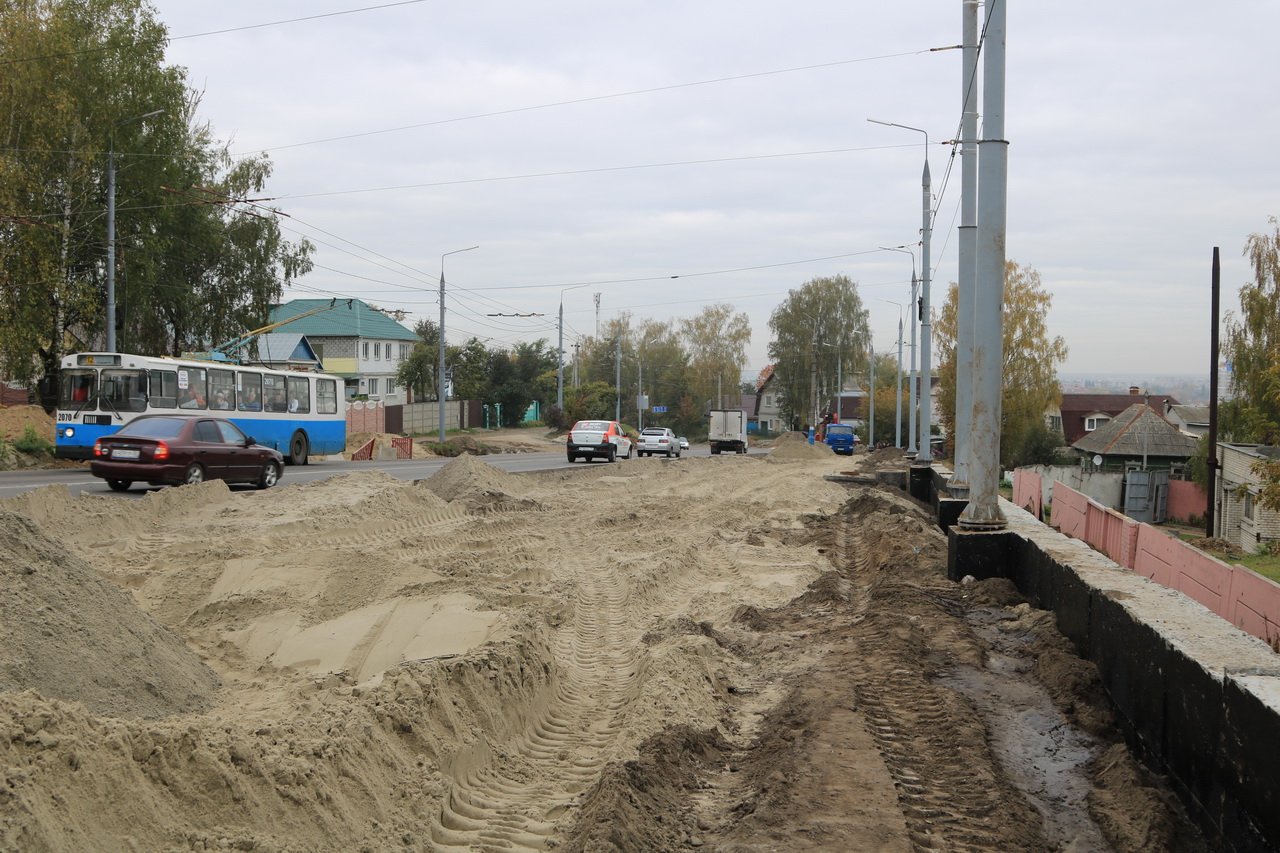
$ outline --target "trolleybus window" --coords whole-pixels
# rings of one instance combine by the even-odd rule
[[[316,387],[317,405],[317,412],[321,414],[333,414],[337,412],[337,392],[336,381],[331,379],[317,379]]]
[[[103,369],[101,377],[101,408],[106,410],[138,412],[145,411],[147,404],[147,371],[135,369]]]
[[[288,411],[296,413],[307,413],[311,412],[310,389],[309,380],[305,377],[288,377],[287,381],[288,393]]]
[[[287,403],[285,383],[285,376],[263,375],[264,410],[272,412],[287,412]]]
[[[90,369],[65,369],[61,372],[59,402],[59,408],[68,409],[87,409],[92,407],[86,404],[93,400],[96,391],[97,371]]]
[[[173,370],[164,370],[152,369],[150,373],[150,404],[152,408],[158,408],[167,409],[176,407],[179,390],[177,372]]]
[[[236,378],[239,395],[238,407],[240,411],[261,411],[263,407],[262,398],[262,375],[254,373],[238,372]]]
[[[202,368],[178,368],[178,374],[179,408],[190,409],[207,409],[208,390],[207,385],[207,371]]]
[[[209,388],[210,394],[209,403],[210,409],[225,410],[235,409],[235,401],[234,374],[231,370],[209,369]]]

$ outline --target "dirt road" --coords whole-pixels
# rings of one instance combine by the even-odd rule
[[[919,506],[897,492],[827,483],[821,475],[848,464],[808,445],[782,443],[771,457],[640,460],[529,475],[507,475],[471,457],[459,457],[428,481],[408,485],[374,473],[236,495],[219,483],[171,489],[128,502],[45,489],[0,505],[0,849],[45,850],[1125,850],[1202,849],[1159,780],[1142,773],[1119,742],[1091,668],[1074,657],[1046,618],[997,583],[958,585],[945,581],[945,541]]]

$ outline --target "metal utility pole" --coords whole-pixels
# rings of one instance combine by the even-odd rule
[[[1219,247],[1214,247],[1212,253],[1211,278],[1211,352],[1210,375],[1210,417],[1208,441],[1209,449],[1207,464],[1207,480],[1206,537],[1213,537],[1215,533],[1216,476],[1218,467],[1217,448],[1218,418],[1218,384],[1220,272]]]
[[[107,206],[106,217],[107,239],[107,260],[106,347],[107,352],[116,352],[116,310],[115,287],[115,214],[116,172],[114,152],[114,131],[116,127],[165,113],[162,108],[116,122],[112,126],[108,146],[107,171]]]
[[[620,335],[616,340],[616,346],[615,365],[616,373],[615,388],[616,392],[615,411],[615,421],[621,422],[620,408],[621,392],[621,372],[622,350],[622,340]]]
[[[918,389],[916,328],[918,320],[918,281],[913,268],[911,295],[911,301],[909,313],[911,317],[910,374],[909,379],[909,431],[907,455],[914,458],[917,454],[918,449],[916,441],[917,433]]]
[[[874,448],[875,391],[875,355],[874,346],[870,346],[870,379],[869,383],[870,387],[869,422],[868,431],[868,449]]]
[[[922,285],[920,308],[921,340],[920,360],[921,364],[920,411],[920,436],[915,464],[927,466],[931,464],[931,355],[930,250],[932,226],[931,193],[931,182],[928,158],[928,138],[926,132],[926,149],[922,180],[922,261],[921,265]]]
[[[444,270],[444,258],[452,254],[478,249],[478,245],[441,254],[441,273],[439,285],[439,344],[437,386],[439,427],[438,435],[439,441],[442,445],[446,440],[446,399],[445,368],[446,346],[445,321],[446,307],[445,296],[446,282]]]
[[[973,398],[970,443],[969,500],[957,523],[962,530],[998,530],[1007,527],[1007,520],[999,505],[999,460],[1002,399],[1003,318],[1002,309],[1005,274],[1008,144],[1005,134],[1006,3],[1001,0],[988,0],[988,17],[983,48],[983,132],[979,145],[978,228],[974,325]]]
[[[958,235],[958,277],[956,363],[956,394],[954,450],[955,472],[949,483],[949,489],[953,498],[966,498],[969,492],[970,440],[973,394],[975,258],[977,238],[977,91],[978,0],[962,0],[962,116],[960,140],[961,168],[961,222]]]
[[[557,371],[557,408],[563,412],[563,358],[564,354],[563,339],[563,317],[564,313],[563,302],[563,291],[560,300],[558,319]]]

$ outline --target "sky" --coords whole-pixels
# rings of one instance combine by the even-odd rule
[[[751,318],[747,378],[766,366],[770,315],[792,290],[815,278],[844,274],[858,284],[877,350],[894,350],[922,235],[921,174],[926,152],[932,177],[931,302],[939,310],[956,273],[960,165],[951,153],[962,110],[961,51],[961,24],[961,0],[758,2],[754,0],[605,4],[578,0],[372,3],[368,0],[224,1],[152,0],[172,39],[166,56],[202,94],[198,114],[238,157],[266,152],[275,166],[266,194],[283,214],[286,239],[313,241],[315,267],[284,298],[357,297],[416,319],[438,319],[438,281],[445,273],[448,339],[456,344],[474,335],[493,347],[555,337],[562,304],[566,348],[617,315],[676,321],[723,302]],[[1274,37],[1280,30],[1280,2],[1247,0],[1213,6],[1181,0],[1013,2],[1007,12],[1008,258],[1036,269],[1052,298],[1047,327],[1069,345],[1061,373],[1157,375],[1209,374],[1211,249],[1221,247],[1223,312],[1238,308],[1238,288],[1253,276],[1242,249],[1280,210]],[[880,249],[906,245],[915,255]]]

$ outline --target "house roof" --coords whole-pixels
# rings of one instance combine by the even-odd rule
[[[1206,405],[1182,405],[1174,404],[1169,407],[1169,413],[1175,416],[1183,423],[1190,425],[1208,425],[1210,417],[1210,407]]]
[[[258,336],[255,340],[259,360],[270,363],[297,362],[318,363],[319,361],[304,334],[295,332],[288,333],[269,333]]]
[[[1102,426],[1074,442],[1072,446],[1080,451],[1105,455],[1131,457],[1147,456],[1187,458],[1195,453],[1198,443],[1197,439],[1184,434],[1144,403],[1136,402]]]
[[[1103,394],[1083,393],[1063,393],[1059,408],[1064,418],[1071,414],[1078,415],[1100,413],[1115,415],[1119,414],[1135,403],[1147,402],[1154,410],[1163,411],[1166,404],[1177,405],[1177,400],[1170,395],[1162,394],[1145,395],[1126,393]]]
[[[335,337],[412,341],[417,340],[417,335],[411,330],[360,300],[297,299],[273,307],[269,316],[270,322],[275,323],[317,308],[328,306],[332,303],[332,308],[292,322],[287,327],[290,333],[302,334],[312,338]]]

